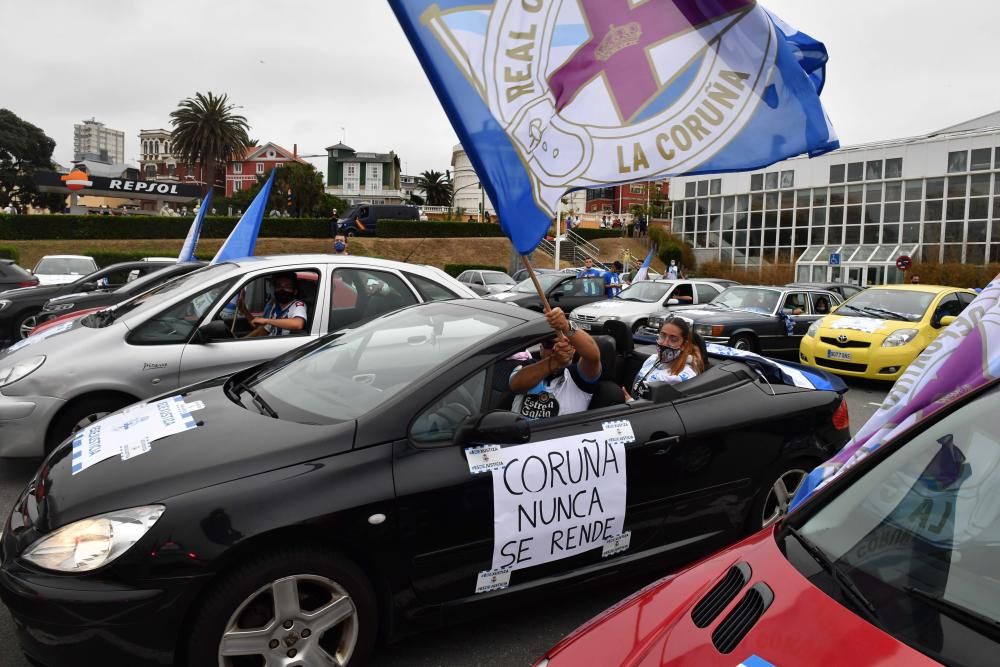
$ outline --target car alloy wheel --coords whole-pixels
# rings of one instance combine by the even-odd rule
[[[808,474],[808,470],[793,468],[785,471],[776,479],[768,491],[763,504],[761,519],[761,527],[767,527],[778,521],[787,514],[789,506],[796,493]]]
[[[735,349],[744,351],[755,352],[755,347],[753,341],[750,337],[743,335],[736,336],[731,342],[730,346]]]
[[[357,609],[350,595],[340,584],[324,576],[301,574],[281,578],[263,586],[246,598],[229,618],[219,644],[218,655],[220,667],[228,667],[241,664],[232,660],[243,656],[255,656],[268,665],[348,665],[358,642],[359,622]]]
[[[18,322],[16,331],[19,341],[29,337],[38,323],[38,313],[23,316]]]

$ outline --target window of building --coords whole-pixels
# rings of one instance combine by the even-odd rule
[[[640,184],[630,184],[630,192],[633,194],[642,194],[644,190],[643,186]]]
[[[864,170],[864,162],[857,162],[847,164],[847,182],[855,182],[863,180]]]
[[[994,169],[1000,169],[1000,147],[997,147],[994,153],[994,161],[993,165]]]
[[[790,190],[785,190],[780,192],[780,198],[781,208],[785,209],[788,208],[793,208],[795,199],[794,191]]]
[[[843,183],[845,179],[845,165],[842,164],[830,165],[830,170],[829,179],[831,184],[838,183]]]
[[[971,151],[971,159],[970,170],[974,171],[981,170],[986,170],[990,169],[991,159],[991,148],[985,148],[983,149],[975,149]]]
[[[703,180],[698,182],[697,183],[697,196],[707,196],[708,192],[708,180]]]
[[[233,173],[236,174],[242,174],[243,172],[243,163],[241,162],[235,162],[233,165]]]
[[[884,176],[888,179],[891,178],[902,178],[902,158],[893,158],[885,160]]]
[[[157,174],[157,167],[151,164],[146,166],[145,171],[147,180],[151,180],[156,178]]]
[[[827,192],[825,188],[821,189],[814,189],[812,192],[812,203],[814,207],[825,206],[827,202]]]
[[[780,186],[783,188],[794,188],[794,171],[790,170],[780,172]]]
[[[233,191],[236,192],[240,192],[242,189],[242,182],[239,180],[235,180],[233,183]]]
[[[903,216],[904,222],[916,222],[920,220],[921,202],[917,201],[913,202],[909,202],[905,203]]]
[[[884,207],[883,216],[883,220],[886,222],[898,222],[900,219],[900,204],[896,201],[891,203],[886,203]]]
[[[862,206],[859,205],[855,206],[848,206],[846,209],[846,217],[845,221],[847,225],[860,224],[862,216]]]
[[[990,174],[976,174],[969,177],[969,192],[971,197],[982,196],[988,196],[990,193],[990,182],[991,178]]]
[[[779,192],[767,192],[765,195],[765,208],[768,210],[775,210],[778,208],[779,196]]]
[[[177,176],[176,175],[176,165],[174,164],[171,164],[167,165],[167,172],[168,176],[173,177]]]
[[[986,220],[970,220],[967,224],[967,229],[965,237],[966,241],[970,243],[974,243],[985,242],[987,237]],[[973,218],[971,211],[969,218]]]
[[[261,162],[257,162],[256,165],[256,174],[263,174],[264,172],[264,164]]]
[[[861,204],[863,199],[864,186],[860,185],[852,185],[847,187],[847,204]]]
[[[947,169],[948,173],[965,172],[967,169],[968,151],[957,151],[953,152],[949,152],[947,159]]]
[[[692,181],[685,183],[685,198],[692,198],[696,196],[696,183]]]
[[[941,221],[943,214],[943,202],[939,200],[926,201],[925,207],[924,220],[929,221]]]
[[[778,188],[779,182],[779,172],[770,172],[765,175],[765,189],[769,190],[773,190]]]
[[[946,219],[950,221],[960,221],[965,219],[966,203],[965,199],[952,199],[947,201],[946,210]]]
[[[360,190],[360,172],[358,163],[345,163],[344,168],[344,181],[343,186],[345,191],[352,192],[356,192]]]
[[[810,203],[810,190],[798,190],[795,195],[796,199],[796,207],[801,208],[808,207]]]
[[[964,197],[966,193],[967,176],[960,176],[958,177],[949,177],[947,185],[947,195],[949,198]]]
[[[866,203],[879,203],[882,199],[882,183],[874,183],[866,186],[865,191]]]
[[[750,191],[759,191],[763,189],[763,182],[764,178],[763,174],[752,174],[751,177]]]
[[[904,186],[905,200],[908,201],[920,200],[922,198],[923,188],[923,182],[920,180],[906,180]]]
[[[881,159],[876,161],[870,161],[866,162],[865,180],[880,180],[882,177],[882,163]]]

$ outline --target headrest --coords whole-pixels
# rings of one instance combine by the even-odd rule
[[[629,355],[634,348],[634,342],[631,329],[622,321],[609,320],[604,323],[605,328],[610,336],[613,337],[617,352],[623,355]]]
[[[593,338],[600,349],[602,370],[601,380],[612,380],[615,376],[617,356],[615,341],[611,336],[605,335],[594,335]]]

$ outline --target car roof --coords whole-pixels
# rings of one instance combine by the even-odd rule
[[[870,286],[868,290],[882,291],[883,290],[898,290],[922,292],[928,292],[936,294],[948,291],[960,291],[975,294],[974,290],[963,288],[948,286],[921,284],[900,284],[898,285],[882,285]]]
[[[421,265],[392,260],[354,255],[323,254],[317,253],[315,254],[291,254],[245,257],[228,261],[230,263],[242,267],[265,268],[269,266],[282,266],[287,264],[317,262],[365,266],[370,267],[404,269],[411,270],[415,267],[427,268]]]
[[[90,256],[78,255],[46,255],[39,259],[40,262],[43,259],[78,259],[93,260],[94,258]]]

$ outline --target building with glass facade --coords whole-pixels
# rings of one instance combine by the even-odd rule
[[[758,171],[672,179],[673,230],[694,247],[699,262],[712,260],[746,266],[795,263],[797,280],[842,281],[865,285],[901,282],[904,274],[895,267],[900,255],[910,256],[914,262],[958,262],[981,265],[1000,261],[1000,111],[922,136],[847,147],[815,158],[795,157]]]

